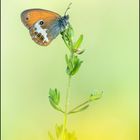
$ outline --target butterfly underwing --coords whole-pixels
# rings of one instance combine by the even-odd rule
[[[23,11],[21,14],[21,20],[23,23],[28,29],[32,39],[35,42],[39,45],[44,46],[48,46],[51,42],[54,39],[62,32],[64,31],[66,27],[69,23],[69,16],[65,14],[64,16],[60,16],[60,15],[52,11],[47,10],[43,9],[30,9]]]

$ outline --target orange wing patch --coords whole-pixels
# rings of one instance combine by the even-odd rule
[[[24,10],[26,11],[22,12],[21,17],[21,19],[25,26],[29,29],[34,25],[34,23],[38,21],[38,20],[42,20],[46,21],[46,24],[49,25],[50,25],[51,22],[61,17],[60,15],[54,12],[48,10],[40,9],[30,9],[28,10]]]

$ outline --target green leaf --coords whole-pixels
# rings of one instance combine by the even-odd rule
[[[67,66],[69,65],[69,60],[67,55],[66,53],[65,58]]]
[[[60,92],[56,89],[52,90],[51,88],[49,91],[49,100],[52,107],[57,110],[63,113],[64,113],[64,112],[59,105],[60,101]]]
[[[54,90],[50,89],[49,92],[49,98],[51,98],[51,99],[54,103],[54,104],[58,105],[60,101],[60,92],[56,89]]]
[[[78,64],[79,60],[80,59],[76,56],[73,56],[72,62],[74,66]]]
[[[101,98],[103,94],[103,91],[95,91],[93,95],[92,93],[90,96],[90,100],[92,101],[97,100]]]
[[[70,74],[73,69],[73,64],[72,59],[74,58],[68,58],[67,54],[65,58],[66,58],[67,67],[66,71],[69,76]]]
[[[83,40],[83,35],[80,35],[80,36],[76,43],[74,44],[73,49],[77,50],[80,46]]]
[[[69,66],[70,71],[72,71],[74,66],[73,63],[72,59],[69,59],[69,63],[68,68]]]
[[[69,49],[71,51],[73,47],[73,40],[72,42],[73,32],[74,32],[72,26],[69,24],[67,28],[61,33],[62,37],[62,38],[64,41],[64,42]]]
[[[61,110],[54,102],[49,96],[50,105],[51,104],[53,108],[59,111]]]
[[[78,56],[73,55],[72,57],[68,58],[67,54],[65,58],[66,59],[67,67],[66,71],[68,75],[73,75],[77,73],[80,67],[83,62],[84,61],[80,61],[80,58],[79,60]]]
[[[83,62],[84,61],[81,61],[77,63],[74,68],[72,72],[71,71],[71,75],[75,75],[78,71],[80,67]]]
[[[70,114],[80,112],[85,110],[89,107],[89,103],[88,105],[86,105],[76,110],[74,110],[68,113]]]
[[[70,45],[69,40],[67,33],[67,28],[65,31],[61,33],[62,37],[63,40],[65,44],[68,48],[69,49],[70,49]]]

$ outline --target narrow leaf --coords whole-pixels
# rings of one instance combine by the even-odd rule
[[[65,58],[67,65],[69,65],[69,60],[67,55],[66,53]]]
[[[80,108],[81,109],[74,110],[68,113],[70,114],[80,112],[86,110],[89,106],[89,104],[85,106]]]
[[[50,104],[51,104],[54,109],[59,110],[59,108],[57,106],[53,101],[51,97],[49,97]]]
[[[74,46],[74,49],[78,49],[80,46],[83,40],[83,35],[80,35],[79,39],[77,41]]]
[[[75,75],[78,71],[80,67],[83,62],[84,61],[80,61],[75,67],[72,72],[71,75]]]

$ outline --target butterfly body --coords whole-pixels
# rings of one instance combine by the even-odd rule
[[[51,42],[54,39],[62,32],[64,31],[66,27],[69,23],[69,20],[68,22],[69,16],[67,15],[61,16],[58,14],[54,12],[42,9],[31,9],[24,11],[21,15],[21,19],[24,25],[28,28],[33,41],[42,46],[48,46]]]

